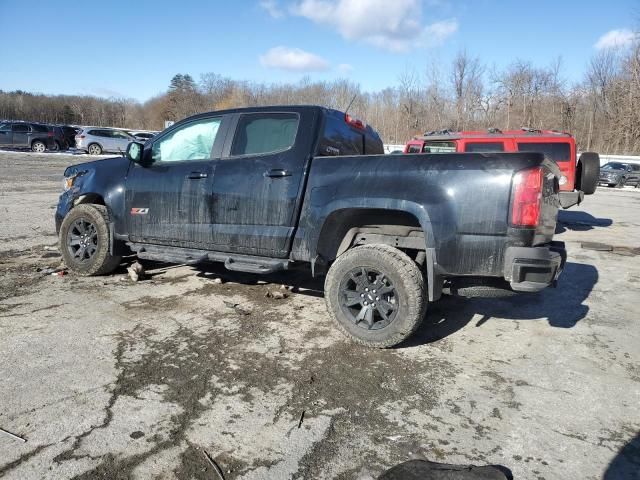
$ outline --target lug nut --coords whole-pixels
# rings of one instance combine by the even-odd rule
[[[376,308],[376,304],[374,303],[371,305],[375,308]]]
[[[365,288],[365,291],[367,292],[370,290],[367,288]]]
[[[372,292],[373,293],[375,294],[376,292],[375,288]]]
[[[379,301],[381,299],[378,297],[376,297],[376,301]]]
[[[366,306],[369,304],[365,301],[364,304]]]
[[[363,297],[364,297],[364,293],[361,293],[360,296]]]

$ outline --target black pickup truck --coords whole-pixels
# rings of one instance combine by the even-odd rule
[[[107,274],[116,268],[124,255],[137,254],[138,258],[180,263],[223,262],[227,269],[263,274],[305,265],[312,275],[325,275],[325,299],[329,313],[345,333],[360,344],[390,348],[410,336],[423,320],[428,302],[437,300],[443,292],[476,296],[538,291],[555,283],[562,270],[566,256],[563,243],[552,241],[559,207],[559,167],[538,153],[424,155],[384,155],[381,139],[371,128],[341,112],[315,106],[287,106],[228,110],[201,114],[181,121],[143,144],[131,142],[125,156],[70,166],[65,172],[65,187],[55,214],[64,263],[79,275]]]

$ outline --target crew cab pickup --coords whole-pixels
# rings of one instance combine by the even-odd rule
[[[178,263],[223,262],[227,269],[262,274],[299,267],[325,277],[325,301],[330,315],[346,335],[366,346],[389,347],[404,341],[420,325],[429,302],[438,300],[443,292],[464,295],[487,295],[535,292],[556,283],[566,259],[564,244],[553,241],[559,204],[559,167],[540,153],[384,155],[381,140],[372,128],[342,112],[315,106],[284,106],[226,110],[197,115],[183,120],[143,144],[131,142],[125,156],[72,165],[64,173],[65,190],[60,197],[55,216],[61,252],[68,268],[80,275],[106,274],[116,269],[125,255]]]
[[[525,128],[518,130],[503,131],[493,128],[486,131],[467,131],[455,132],[447,130],[426,133],[420,136],[416,136],[405,145],[404,153],[440,153],[455,152],[478,153],[513,152],[540,152],[558,164],[562,174],[559,180],[560,188],[559,196],[561,206],[565,209],[582,202],[585,194],[593,194],[597,188],[600,165],[599,154],[592,152],[583,152],[578,159],[575,138],[569,133],[552,130],[541,130]]]

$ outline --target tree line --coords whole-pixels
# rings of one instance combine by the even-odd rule
[[[571,84],[563,77],[561,60],[557,59],[547,66],[541,67],[520,59],[501,70],[489,67],[465,51],[460,51],[447,65],[436,61],[426,62],[423,69],[408,68],[399,74],[396,85],[374,92],[363,91],[359,85],[349,80],[315,81],[306,76],[297,83],[273,84],[235,80],[216,73],[202,74],[197,82],[190,74],[178,74],[173,77],[167,91],[142,103],[132,99],[73,95],[45,95],[20,91],[0,92],[0,119],[18,119],[51,123],[110,126],[137,129],[161,130],[166,119],[176,121],[196,113],[227,108],[279,104],[317,104],[344,110],[352,101],[351,112],[376,129],[386,143],[403,144],[414,135],[427,131],[454,130],[517,129],[523,127],[569,131],[575,136],[580,149],[603,153],[640,154],[640,43],[629,48],[603,50],[591,57],[582,81]]]

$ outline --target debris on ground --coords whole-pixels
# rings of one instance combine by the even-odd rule
[[[242,304],[225,301],[222,302],[229,308],[233,309],[238,313],[242,315],[247,316],[251,314],[251,310],[242,307],[241,305]]]
[[[8,431],[1,428],[0,427],[0,432],[1,432],[19,441],[26,443],[27,441],[26,439]]]
[[[213,283],[218,284],[222,284],[223,282],[222,278],[218,277],[214,279],[213,278]]]
[[[130,279],[135,282],[139,281],[144,279],[145,273],[144,267],[137,261],[127,268],[127,271]]]
[[[206,450],[202,449],[202,451],[205,457],[218,476],[221,480],[224,480],[224,476],[222,471],[221,469],[215,461],[206,451]]]
[[[297,428],[300,429],[304,419],[305,411],[304,409],[301,413],[298,424]]]
[[[65,270],[59,270],[54,272],[53,273],[52,271],[51,276],[57,276],[61,277],[67,275],[67,271]]]
[[[277,290],[275,291],[269,291],[268,290],[264,297],[271,298],[276,299],[276,300],[280,299],[284,299],[288,297],[288,293]]]
[[[59,250],[58,246],[45,246],[42,248],[46,251],[51,251],[58,252]]]

